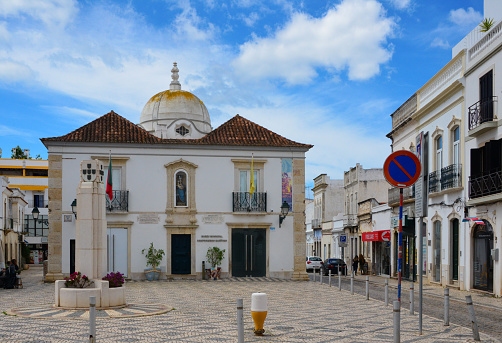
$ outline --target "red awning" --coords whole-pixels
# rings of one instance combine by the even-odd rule
[[[390,230],[380,230],[382,231],[377,231],[362,233],[362,240],[365,241],[390,241],[391,237],[391,233]]]

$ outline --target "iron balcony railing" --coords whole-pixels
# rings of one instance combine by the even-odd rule
[[[110,200],[108,195],[105,195],[106,201],[106,211],[110,213],[111,212],[128,212],[128,192],[130,191],[124,190],[115,190],[114,189],[113,194],[112,200]]]
[[[493,121],[495,112],[494,105],[497,101],[497,96],[493,96],[493,97],[481,100],[476,103],[472,105],[468,108],[469,120],[469,131],[477,127],[483,123],[489,121]]]
[[[252,196],[249,192],[233,192],[233,212],[266,212],[267,206],[267,193],[254,192]]]
[[[461,186],[461,164],[453,164],[443,168],[439,171],[434,171],[429,174],[429,193],[433,193],[438,192],[449,189],[459,187]]]
[[[398,204],[399,204],[400,200],[400,192],[399,188],[395,187],[388,190],[388,201],[389,205]],[[415,195],[415,190],[414,185],[409,187],[403,188],[403,201],[410,200],[414,199]]]
[[[497,171],[489,174],[480,176],[475,178],[471,177],[469,179],[469,195],[470,199],[498,193],[502,191],[502,171]]]

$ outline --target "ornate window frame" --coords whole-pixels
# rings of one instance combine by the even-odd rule
[[[195,191],[195,185],[196,169],[198,166],[188,161],[181,159],[165,164],[167,180],[166,213],[167,214],[166,223],[170,224],[174,223],[182,226],[189,225],[193,226],[196,222],[195,214],[197,213]],[[187,191],[187,206],[176,206],[175,199],[176,187],[175,176],[177,172],[181,170],[185,172],[187,177],[186,187]],[[176,220],[172,216],[178,216]]]
[[[191,192],[189,190],[189,186],[190,186],[188,174],[186,170],[184,169],[179,169],[174,172],[174,180],[175,190],[173,193],[174,199],[173,201],[174,207],[188,207],[190,202],[189,200],[189,196]],[[177,202],[177,192],[178,182],[176,179],[179,174],[180,173],[186,174],[185,175],[185,199],[186,205],[178,205]]]

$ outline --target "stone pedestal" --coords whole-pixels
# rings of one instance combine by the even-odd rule
[[[105,190],[102,182],[80,182],[77,192],[77,209],[76,232],[76,257],[75,255],[76,270],[92,279],[99,279],[106,275],[107,269],[107,234],[106,225]]]

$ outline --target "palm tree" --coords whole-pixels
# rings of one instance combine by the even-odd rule
[[[485,18],[479,25],[480,29],[480,32],[486,32],[490,30],[490,29],[495,23],[494,19],[489,18]]]

